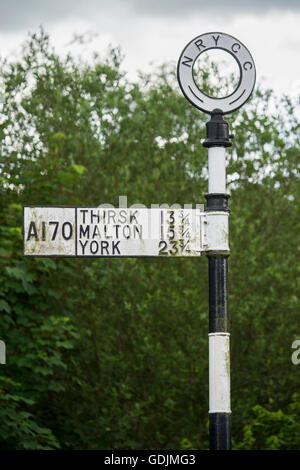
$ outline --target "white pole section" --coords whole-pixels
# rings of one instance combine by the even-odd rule
[[[217,193],[226,194],[226,168],[225,164],[226,151],[225,147],[221,146],[212,147],[208,148],[208,158],[209,180],[209,186],[208,193]]]
[[[230,334],[223,332],[209,333],[209,413],[231,413],[230,396]]]

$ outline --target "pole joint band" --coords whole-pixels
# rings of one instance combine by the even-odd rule
[[[230,212],[230,210],[228,206],[228,200],[230,196],[229,194],[223,193],[210,193],[205,195],[206,201],[207,201],[207,205],[205,210],[206,212],[213,211],[221,211]]]
[[[222,110],[218,109],[212,110],[211,119],[206,124],[206,133],[207,139],[201,144],[205,147],[217,147],[219,146],[224,147],[228,147],[232,146],[231,138],[233,138],[233,135],[229,134],[229,127],[228,122],[224,120]]]

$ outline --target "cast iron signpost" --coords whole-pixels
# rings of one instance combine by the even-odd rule
[[[211,115],[211,119],[206,125],[206,140],[202,143],[208,150],[209,186],[206,196],[207,203],[206,212],[217,211],[229,214],[228,201],[229,196],[226,190],[225,149],[232,145],[230,138],[228,123],[224,120],[223,115],[234,111],[241,107],[250,96],[255,84],[255,66],[252,56],[245,46],[238,40],[226,34],[217,32],[200,35],[191,41],[184,49],[179,59],[178,66],[178,81],[183,93],[190,103],[202,111]],[[228,263],[229,249],[207,252],[209,267],[209,410],[210,432],[210,449],[215,450],[226,450],[231,448],[231,434],[230,417],[231,413],[230,394],[230,358],[228,308]],[[233,93],[223,98],[210,97],[198,88],[194,79],[194,65],[199,56],[210,49],[221,49],[232,55],[237,62],[240,73],[239,83]]]
[[[239,108],[251,95],[255,81],[255,66],[250,53],[240,41],[224,33],[209,33],[197,37],[186,46],[181,55],[178,64],[178,80],[185,97],[197,108],[211,115],[211,119],[206,125],[207,137],[203,145],[208,148],[209,188],[206,210],[194,209],[167,209],[87,207],[37,207],[25,206],[23,211],[24,256],[110,257],[199,257],[203,253],[208,256],[209,264],[209,350],[210,366],[209,370],[210,396],[210,440],[212,449],[230,449],[230,370],[228,320],[227,305],[227,260],[229,255],[228,232],[228,195],[226,191],[225,158],[225,148],[231,146],[228,124],[223,118],[223,114],[229,113]],[[228,52],[236,59],[240,72],[240,79],[236,90],[229,96],[220,99],[209,96],[199,89],[194,80],[193,69],[195,62],[201,53],[211,49],[221,49]]]
[[[76,207],[33,207],[25,206],[23,216],[24,252],[25,256],[112,257],[151,257],[155,256],[170,257],[201,256],[202,252],[228,249],[228,216],[222,212],[213,211],[209,214],[198,209],[168,209],[126,208]]]

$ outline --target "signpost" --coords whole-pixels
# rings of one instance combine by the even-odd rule
[[[89,257],[198,257],[204,252],[208,257],[209,265],[209,329],[210,437],[211,449],[230,449],[230,377],[229,334],[227,304],[227,279],[229,248],[228,239],[229,196],[226,191],[225,148],[231,146],[228,123],[223,119],[223,115],[234,111],[244,104],[251,94],[255,83],[255,66],[250,53],[240,41],[224,33],[209,33],[197,37],[186,46],[181,55],[178,64],[178,80],[183,93],[190,102],[199,109],[211,115],[211,119],[206,125],[207,137],[203,145],[208,148],[209,180],[209,191],[206,196],[207,206],[205,212],[198,209],[147,208],[79,207],[35,207],[25,206],[23,210],[24,256]],[[229,96],[219,99],[208,96],[195,85],[193,74],[193,67],[200,54],[211,49],[221,49],[231,54],[239,65],[240,79],[236,90]]]
[[[228,250],[228,215],[218,211],[214,211],[209,214],[198,209],[165,209],[129,208],[53,207],[26,207],[23,211],[24,256],[105,257],[182,257],[201,256],[201,253],[217,249]]]
[[[224,120],[223,115],[234,111],[241,107],[250,96],[254,88],[256,75],[254,62],[250,53],[240,41],[226,34],[217,32],[200,35],[187,44],[179,58],[178,67],[178,81],[183,93],[190,103],[200,110],[211,115],[211,119],[206,125],[206,140],[202,143],[208,150],[209,186],[206,196],[207,204],[206,211],[208,215],[215,210],[229,214],[228,201],[229,195],[226,190],[225,148],[232,145],[228,123]],[[210,432],[210,449],[215,450],[229,450],[231,446],[231,430],[230,419],[231,415],[230,392],[230,356],[228,306],[228,265],[229,249],[207,252],[209,267],[209,410]],[[206,95],[195,83],[193,72],[194,65],[199,56],[210,49],[221,49],[233,56],[239,66],[240,76],[238,86],[232,94],[223,98],[216,98]]]

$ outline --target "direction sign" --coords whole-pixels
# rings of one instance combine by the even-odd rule
[[[252,93],[255,84],[256,76],[255,65],[252,57],[248,49],[237,39],[227,34],[218,32],[211,32],[198,36],[188,43],[182,52],[179,59],[177,69],[178,81],[182,91],[186,98],[196,107],[202,111],[210,114],[216,109],[221,110],[223,114],[230,113],[238,109],[245,103]],[[238,85],[232,94],[221,98],[217,98],[211,97],[198,88],[195,82],[193,73],[195,63],[201,54],[212,49],[220,49],[232,55],[239,66],[240,76]]]
[[[31,207],[25,206],[24,211],[23,224],[24,256],[113,257],[149,257],[153,256],[170,257],[200,256],[205,242],[201,220],[206,215],[198,209],[184,209],[110,208],[72,207]]]

